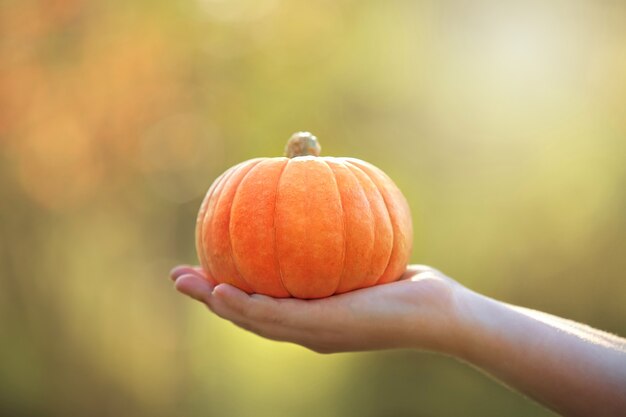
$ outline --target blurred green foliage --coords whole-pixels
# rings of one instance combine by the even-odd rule
[[[251,157],[280,155],[287,137],[296,130],[310,130],[320,138],[324,154],[363,158],[385,170],[405,193],[413,210],[415,234],[413,261],[434,265],[468,286],[487,295],[578,320],[624,335],[626,326],[626,6],[616,1],[497,2],[213,0],[167,1],[6,0],[0,6],[0,343],[0,414],[14,416],[119,415],[146,416],[421,416],[552,415],[474,370],[449,358],[410,351],[320,356],[299,347],[262,340],[216,318],[173,292],[166,273],[176,263],[195,263],[194,220],[201,198],[213,179],[231,165]]]

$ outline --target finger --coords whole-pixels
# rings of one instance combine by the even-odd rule
[[[213,289],[213,285],[203,278],[197,275],[191,274],[185,274],[176,279],[175,284],[176,290],[196,300],[204,303],[208,305],[210,304],[210,300]]]
[[[171,270],[169,274],[170,278],[175,281],[180,277],[187,274],[203,276],[204,274],[201,268],[188,265],[178,265]]]
[[[413,264],[408,266],[404,274],[400,278],[399,280],[403,280],[410,279],[417,275],[428,272],[429,273],[440,274],[440,272],[434,268],[427,265]]]
[[[253,313],[256,303],[249,294],[229,284],[219,284],[212,290],[212,305],[215,313],[223,318],[234,322],[239,325],[242,323],[249,323],[261,321],[257,314]],[[246,325],[241,327],[250,327]]]
[[[272,316],[279,312],[272,305],[276,300],[270,297],[258,294],[249,295],[243,291],[229,284],[221,284],[215,287],[212,294],[216,304],[216,309],[219,310],[218,314],[224,313],[223,317],[232,321],[260,323],[267,321],[269,316]]]
[[[244,314],[252,308],[250,306],[253,302],[249,295],[235,287],[227,284],[220,284],[214,288],[211,296],[213,300],[211,304],[213,312],[222,318],[231,321],[236,325],[244,329],[260,335],[264,337],[268,337],[264,331],[260,329],[259,322],[253,317],[248,316]]]
[[[305,313],[308,309],[307,301],[291,299],[277,299],[259,294],[250,295],[228,284],[221,284],[214,288],[212,303],[213,311],[221,317],[230,321],[240,327],[263,337],[274,340],[292,342],[307,346],[313,345],[317,337],[316,333],[307,329],[307,323],[297,317],[307,317]],[[316,321],[314,317],[308,316],[307,322]]]
[[[230,309],[235,311],[241,315],[243,314],[249,301],[250,296],[243,291],[229,284],[218,284],[213,290],[214,297],[227,305]]]
[[[215,287],[213,293],[214,299],[220,301],[228,308],[232,318],[258,326],[278,328],[299,329],[305,329],[310,327],[310,323],[319,323],[313,311],[312,303],[308,301],[295,299],[277,299],[261,294],[254,294],[250,295],[228,284],[222,284]]]
[[[410,281],[415,282],[431,279],[443,280],[442,275],[437,273],[433,271],[426,271],[419,273],[409,278]]]

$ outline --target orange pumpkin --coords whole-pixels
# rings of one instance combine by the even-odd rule
[[[402,193],[387,175],[369,163],[353,158],[319,157],[320,147],[315,137],[306,131],[292,135],[286,149],[286,157],[252,159],[230,168],[212,184],[199,210],[196,231],[196,247],[201,264],[209,280],[219,283],[229,283],[249,293],[259,293],[277,297],[319,298],[396,280],[405,272],[412,245],[412,223],[409,207]]]

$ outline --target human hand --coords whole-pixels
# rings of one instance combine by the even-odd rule
[[[455,291],[463,287],[437,270],[423,265],[411,265],[400,280],[392,283],[361,289],[321,299],[303,300],[290,298],[278,299],[258,294],[250,295],[228,284],[214,285],[207,280],[200,267],[180,266],[173,269],[170,274],[178,291],[204,304],[217,315],[247,330],[269,339],[295,343],[320,353],[326,353],[397,348],[416,348],[448,353],[453,353],[458,325],[458,316],[455,305]]]
[[[626,405],[626,348],[626,341],[620,337],[545,313],[507,304],[471,291],[439,272],[426,266],[411,265],[400,281],[358,290],[317,300],[277,299],[257,294],[250,295],[228,284],[214,285],[207,280],[200,268],[179,265],[170,272],[177,290],[203,303],[217,315],[266,338],[299,344],[320,353],[326,353],[395,348],[418,348],[449,354],[472,364],[563,415],[608,415],[623,416]]]

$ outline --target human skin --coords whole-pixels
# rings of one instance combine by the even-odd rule
[[[399,281],[358,290],[317,300],[279,299],[257,294],[250,295],[228,284],[213,285],[204,276],[200,268],[179,265],[170,272],[178,291],[206,305],[212,312],[242,328],[269,339],[296,343],[319,353],[328,353],[403,348],[433,351],[455,357],[484,371],[506,385],[527,395],[556,412],[569,416],[626,416],[626,339],[562,318],[502,302],[471,291],[437,270],[424,265],[411,265]]]

